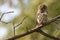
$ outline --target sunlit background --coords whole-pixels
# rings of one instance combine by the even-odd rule
[[[5,37],[8,33],[8,32],[7,28],[6,28],[2,26],[0,28],[0,38],[1,38]]]
[[[0,10],[1,12],[5,12],[14,11],[14,13],[7,14],[3,16],[2,21],[8,22],[15,18],[15,17],[19,15],[20,9],[17,7],[19,7],[18,2],[18,0],[11,0],[12,2],[12,6],[9,2],[11,1],[7,0],[6,1],[4,4],[0,5]],[[16,7],[15,8],[15,6],[16,6]]]
[[[14,13],[5,14],[1,20],[5,22],[9,22],[14,19],[17,16],[21,13],[21,10],[19,9],[20,5],[18,5],[19,3],[18,0],[0,0],[0,2],[2,2],[0,3],[0,12],[2,12],[2,13],[0,13],[1,14],[6,12],[14,11]],[[7,27],[0,26],[0,40],[3,39],[3,37],[7,36],[8,35],[8,28]],[[3,3],[1,4],[1,3]],[[1,16],[1,15],[0,15]]]
[[[0,11],[1,13],[0,14],[2,14],[7,12],[14,11],[14,13],[11,13],[5,14],[1,20],[4,22],[10,22],[11,21],[16,17],[21,14],[21,10],[20,6],[22,5],[20,5],[18,0],[0,0],[1,4],[0,2]],[[8,35],[8,27],[6,27],[0,26],[0,40],[3,40],[4,37]],[[26,6],[28,4],[28,0],[23,0],[23,2]],[[2,15],[0,15],[0,16],[1,16]]]

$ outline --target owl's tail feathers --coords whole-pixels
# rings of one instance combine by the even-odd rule
[[[41,25],[43,24],[40,24],[36,25],[36,28],[43,26]]]

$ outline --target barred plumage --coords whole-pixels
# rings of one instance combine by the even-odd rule
[[[41,25],[47,22],[48,18],[47,6],[43,4],[41,5],[39,5],[37,13],[37,21],[38,25]]]

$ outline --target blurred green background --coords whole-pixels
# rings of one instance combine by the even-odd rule
[[[13,35],[14,32],[13,32],[13,21],[14,21],[14,24],[19,24],[23,19],[26,16],[26,18],[21,25],[16,28],[16,35],[20,34],[26,31],[27,29],[26,29],[26,26],[29,30],[35,27],[36,24],[36,12],[37,12],[37,7],[38,7],[38,5],[43,3],[43,4],[46,4],[48,8],[48,18],[49,20],[57,16],[60,15],[60,0],[17,0],[18,1],[18,4],[17,5],[13,5],[12,0],[10,0],[8,3],[11,3],[9,5],[12,10],[12,8],[18,8],[19,9],[19,12],[17,14],[19,13],[19,15],[13,18],[12,20],[9,21],[10,23],[6,24],[5,23],[0,23],[0,25],[7,26],[5,28],[7,28],[8,29],[8,32],[6,36],[1,38],[1,40],[7,39],[6,38],[9,38],[15,35]],[[42,28],[43,31],[49,34],[54,36],[60,38],[60,29],[59,29],[60,27],[59,27],[60,26],[60,21],[56,21],[52,23],[50,25],[47,25],[46,27]],[[35,31],[34,33],[31,34],[24,37],[15,40],[53,40],[40,34],[40,33],[36,33]],[[0,6],[3,5],[7,0],[0,0]],[[17,5],[19,5],[17,6]],[[0,35],[1,35],[1,34]]]

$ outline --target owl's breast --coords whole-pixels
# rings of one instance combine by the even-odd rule
[[[45,13],[38,13],[37,16],[37,21],[39,24],[47,22],[47,12],[43,12]]]
[[[40,24],[41,24],[41,23],[43,19],[43,16],[40,12],[37,16],[37,23]]]

